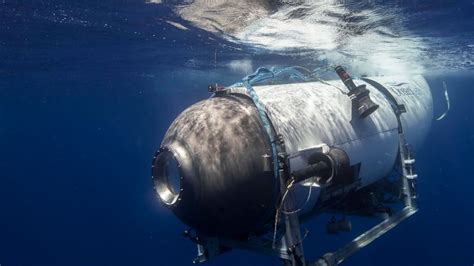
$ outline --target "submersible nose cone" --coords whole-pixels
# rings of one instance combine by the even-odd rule
[[[265,131],[260,122],[256,109],[250,99],[245,96],[228,95],[212,98],[192,105],[177,117],[168,130],[162,143],[162,147],[155,156],[153,163],[153,180],[156,192],[163,203],[167,206],[184,222],[195,229],[209,235],[237,235],[257,230],[269,220],[274,210],[276,194],[277,182],[271,171],[267,171],[262,155],[270,154],[271,145]]]

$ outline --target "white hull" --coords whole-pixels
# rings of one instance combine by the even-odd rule
[[[370,92],[370,97],[379,107],[373,114],[361,120],[353,110],[351,101],[346,94],[348,90],[340,80],[325,83],[317,82],[259,86],[254,88],[265,107],[270,118],[278,134],[282,135],[285,141],[286,151],[289,155],[298,153],[299,151],[322,145],[341,148],[348,154],[352,165],[360,163],[359,177],[361,182],[359,189],[389,175],[392,170],[397,159],[399,147],[398,128],[397,118],[389,102],[381,92],[369,84],[361,80],[355,80],[356,85],[365,84]],[[416,150],[421,144],[429,131],[432,119],[432,98],[430,90],[424,78],[420,76],[413,77],[391,76],[370,78],[387,88],[399,104],[403,104],[408,112],[401,114],[402,125],[407,142]],[[298,186],[295,191],[299,202],[305,201],[308,194],[308,187]],[[309,204],[305,204],[305,209],[311,209],[315,204],[319,194],[319,187],[313,187]],[[244,88],[235,88],[234,91],[240,91]]]

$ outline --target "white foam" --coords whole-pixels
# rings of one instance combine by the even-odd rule
[[[252,61],[247,59],[243,59],[245,60],[234,60],[230,61],[227,65],[232,71],[246,74],[250,73],[254,70],[253,69]]]
[[[366,74],[370,75],[381,74],[388,74],[423,73],[422,56],[425,45],[421,39],[412,35],[397,24],[401,24],[397,14],[392,14],[379,10],[365,10],[355,13],[335,1],[319,0],[321,1],[311,1],[299,6],[287,6],[282,8],[274,14],[256,21],[243,29],[234,36],[241,42],[270,50],[277,53],[290,53],[303,50],[313,51],[312,56],[316,59],[324,60],[331,64],[342,64],[359,74]],[[293,13],[303,10],[304,14],[300,16],[292,16]],[[385,21],[393,19],[392,25],[386,25],[380,21]],[[360,20],[354,23],[350,18],[356,18]],[[388,27],[393,26],[397,31]]]
[[[179,29],[184,30],[188,30],[188,28],[179,23],[170,21],[167,21],[165,22]]]
[[[245,44],[255,48],[255,52],[301,56],[314,62],[315,69],[321,65],[343,65],[354,75],[384,75],[427,74],[436,71],[447,71],[473,68],[474,56],[472,49],[474,45],[470,39],[468,43],[462,42],[462,36],[448,37],[423,36],[423,32],[416,34],[408,30],[406,26],[417,22],[422,15],[411,16],[400,7],[384,5],[369,5],[359,4],[355,1],[327,0],[317,0],[297,1],[287,0],[279,2],[289,4],[272,6],[273,1],[255,1],[251,0],[231,1],[192,0],[176,7],[177,14],[190,21],[193,25],[226,37],[231,41]],[[228,65],[231,69],[240,71],[251,68],[234,63]]]

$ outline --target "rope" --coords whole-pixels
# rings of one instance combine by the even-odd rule
[[[243,79],[243,84],[246,88],[248,93],[257,109],[259,116],[267,134],[270,140],[271,145],[272,157],[274,177],[278,182],[278,157],[275,137],[269,120],[266,114],[263,106],[260,101],[258,96],[255,91],[251,85],[251,78],[247,77]]]
[[[270,81],[283,81],[287,83],[292,81],[294,82],[298,82],[319,81],[327,85],[333,86],[318,77],[320,75],[329,71],[335,67],[333,66],[329,66],[322,68],[318,68],[311,70],[301,66],[293,66],[281,68],[273,67],[269,68],[263,67],[258,68],[253,74],[247,76],[242,80],[247,80],[250,85],[264,85]],[[239,82],[229,86],[231,88],[244,86],[244,82]],[[337,89],[341,90],[340,88]]]
[[[281,213],[288,215],[294,214],[300,212],[306,205],[308,203],[312,193],[312,186],[310,186],[306,200],[301,207],[296,210],[291,211],[287,211],[283,210],[283,206],[286,198],[291,189],[294,185],[295,181],[294,179],[291,179],[290,183],[287,185],[286,189],[275,215],[275,219],[273,237],[272,247],[275,248],[276,241],[276,237],[277,229],[280,218]]]
[[[435,119],[438,121],[442,120],[446,116],[450,109],[450,103],[448,91],[445,81],[443,81],[444,93],[447,108],[443,114],[437,118]]]
[[[311,197],[312,193],[312,185],[310,185],[309,188],[306,200],[305,201],[298,209],[291,211],[287,211],[283,210],[282,213],[288,215],[297,213],[301,211],[306,205],[309,201]]]

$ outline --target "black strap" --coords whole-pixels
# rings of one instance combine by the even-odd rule
[[[402,124],[400,118],[401,114],[406,112],[406,108],[403,104],[399,104],[396,99],[390,92],[389,90],[379,83],[373,80],[366,78],[361,78],[361,79],[375,88],[382,93],[389,102],[397,118],[398,125],[398,129],[399,133],[403,133]]]

